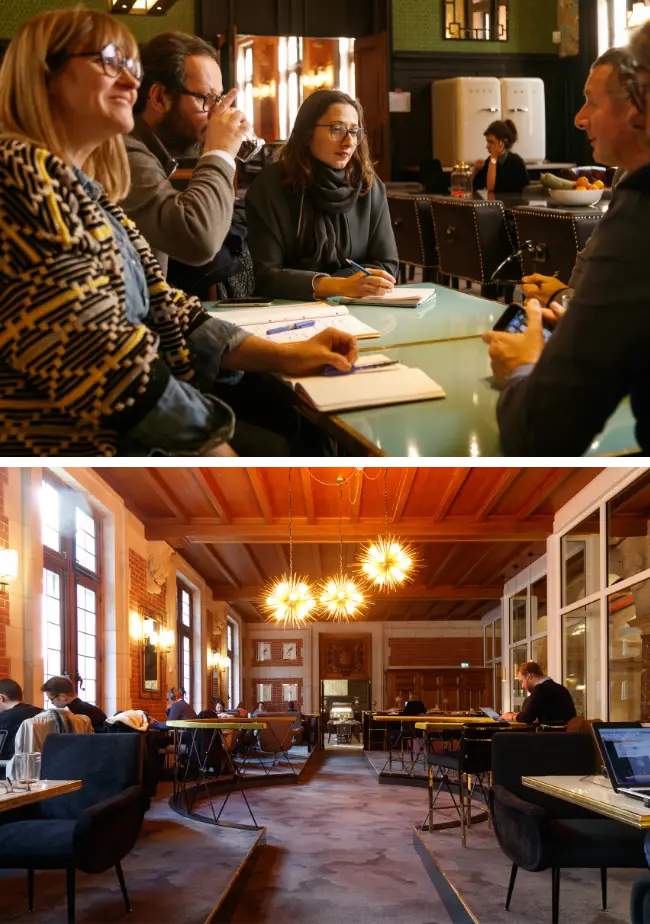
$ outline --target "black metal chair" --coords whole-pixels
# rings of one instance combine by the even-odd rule
[[[644,853],[644,832],[593,813],[569,802],[540,793],[523,785],[522,776],[570,775],[583,776],[597,773],[595,746],[590,734],[560,734],[524,735],[496,734],[492,743],[492,786],[490,790],[490,811],[497,840],[502,851],[513,862],[505,906],[509,910],[518,869],[536,872],[552,869],[552,923],[559,924],[560,872],[562,868],[600,869],[602,908],[607,909],[607,868],[648,868]]]
[[[352,724],[349,722],[339,722],[336,727],[336,738],[337,744],[344,744],[351,743],[352,737]]]
[[[388,195],[387,200],[398,252],[401,282],[406,282],[406,267],[422,269],[424,282],[437,282],[437,269],[438,259],[432,215],[429,197]]]
[[[631,895],[630,908],[630,920],[631,924],[650,924],[650,873],[646,873],[634,881]]]
[[[556,274],[563,283],[568,284],[573,270],[578,252],[583,249],[602,216],[600,211],[574,213],[546,208],[530,208],[513,209],[512,214],[519,246],[523,247],[524,241],[532,241],[532,249],[525,248],[522,256],[524,275],[538,273],[549,276]]]
[[[439,272],[443,277],[460,278],[480,284],[483,296],[497,298],[501,284],[511,291],[513,287],[510,281],[520,277],[520,265],[515,261],[506,262],[516,249],[510,235],[503,205],[500,201],[482,201],[431,197],[431,203],[436,240],[438,246]]]
[[[492,723],[483,725],[463,725],[458,748],[427,754],[429,807],[428,815],[422,827],[428,823],[429,832],[433,831],[433,810],[438,796],[444,787],[450,796],[460,818],[462,847],[466,847],[467,828],[471,825],[471,800],[478,785],[486,803],[488,802],[488,793],[486,785],[491,769],[491,751],[492,737],[498,732],[508,730],[508,723]],[[456,801],[449,777],[449,770],[458,774],[458,787],[459,801]],[[434,787],[437,780],[439,784],[434,797]]]
[[[42,754],[42,775],[44,779],[59,780],[82,779],[80,790],[40,802],[13,813],[0,826],[0,869],[27,869],[28,902],[29,912],[34,910],[34,871],[66,869],[67,877],[68,922],[75,921],[75,870],[90,873],[100,873],[115,866],[127,913],[131,910],[121,864],[122,859],[131,851],[138,837],[144,816],[144,803],[142,787],[142,742],[139,735],[94,735],[51,735],[44,742]]]

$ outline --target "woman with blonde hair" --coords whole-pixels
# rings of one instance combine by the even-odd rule
[[[302,344],[271,344],[208,315],[197,300],[169,287],[147,243],[117,204],[129,189],[129,170],[122,136],[133,128],[132,109],[143,74],[134,37],[118,18],[78,9],[40,13],[22,25],[9,47],[0,74],[0,451],[4,455],[66,455],[219,454],[235,432],[235,448],[239,427],[228,404],[210,396],[211,387],[238,369],[308,375],[329,364],[346,371],[357,356],[355,340],[330,329]],[[249,127],[243,115],[232,109],[213,113],[229,123],[231,132],[244,135]],[[262,455],[265,432],[257,428]]]

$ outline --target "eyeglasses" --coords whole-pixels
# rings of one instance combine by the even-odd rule
[[[218,94],[211,93],[207,94],[203,94],[182,88],[175,91],[182,95],[187,95],[193,97],[202,101],[203,107],[202,105],[203,111],[210,111],[225,97],[226,93]]]
[[[100,59],[105,74],[112,78],[116,79],[124,68],[129,74],[138,85],[142,83],[143,75],[142,64],[138,58],[126,58],[115,44],[109,43],[99,51],[92,51],[80,53],[69,54],[66,56],[70,58],[77,57],[96,57]]]
[[[331,123],[317,123],[316,127],[328,127],[332,139],[338,141],[344,141],[349,134],[356,145],[360,145],[366,134],[364,128],[349,129],[343,122],[333,122]]]

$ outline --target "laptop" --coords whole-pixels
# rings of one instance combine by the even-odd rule
[[[8,730],[0,730],[0,759],[2,759],[2,753],[4,745],[8,735]]]
[[[485,707],[479,706],[479,711],[488,717],[495,721],[500,721],[501,717],[500,714],[490,707]]]
[[[615,792],[621,793],[644,801],[646,805],[650,805],[650,726],[644,727],[640,722],[618,723],[608,723],[594,722],[592,727],[611,784]]]

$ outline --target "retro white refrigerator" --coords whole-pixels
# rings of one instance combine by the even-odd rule
[[[519,135],[515,150],[526,162],[543,161],[546,156],[545,103],[544,84],[540,78],[501,78],[502,119],[512,119]]]
[[[451,166],[462,161],[472,164],[486,157],[484,132],[492,121],[499,119],[513,119],[520,139],[514,149],[525,161],[544,161],[546,150],[544,86],[540,78],[463,77],[439,80],[432,83],[432,117],[433,157],[439,159],[443,166]]]
[[[443,166],[452,166],[462,161],[472,164],[486,156],[484,132],[490,122],[501,118],[501,87],[499,79],[494,77],[464,77],[439,80],[432,83],[432,115],[433,157],[439,159]]]

